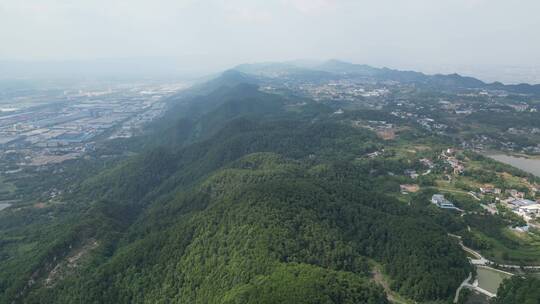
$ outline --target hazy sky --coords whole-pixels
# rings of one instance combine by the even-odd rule
[[[0,60],[74,60],[102,58],[177,57],[189,64],[204,64],[214,67],[223,67],[245,62],[287,60],[303,58],[312,59],[338,58],[355,62],[394,67],[481,65],[503,65],[540,66],[540,0],[291,0],[37,0],[0,0]]]

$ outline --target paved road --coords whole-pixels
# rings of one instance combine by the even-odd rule
[[[472,284],[470,283],[469,283],[472,277],[472,273],[469,273],[468,277],[464,280],[456,291],[455,297],[454,298],[453,303],[457,303],[458,302],[460,293],[463,288],[467,288],[473,290],[474,290],[491,298],[496,297],[496,294],[495,294],[484,289],[480,287],[479,288],[479,283],[477,278]]]
[[[457,303],[459,299],[459,295],[462,289],[462,288],[467,287],[468,283],[471,279],[472,277],[472,273],[469,273],[468,277],[464,280],[456,291],[456,292],[453,303]]]
[[[477,196],[474,192],[470,191],[467,193],[475,199],[475,200],[480,201],[482,200],[478,197]]]
[[[463,250],[467,252],[476,257],[476,259],[469,258],[469,259],[473,265],[482,265],[487,266],[492,265],[496,265],[501,268],[518,269],[540,270],[540,265],[533,265],[527,266],[507,264],[499,264],[492,261],[484,257],[478,252],[464,245],[461,239],[461,236],[452,234],[447,234],[450,236],[459,239],[459,243]]]

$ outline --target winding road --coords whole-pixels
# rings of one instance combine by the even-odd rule
[[[448,233],[449,237],[457,238],[462,249],[476,258],[468,258],[472,265],[479,267],[487,268],[492,269],[496,271],[502,271],[498,269],[489,267],[490,266],[496,266],[500,268],[519,269],[540,270],[540,265],[528,266],[505,264],[498,264],[488,259],[487,259],[478,252],[464,245],[461,236]],[[472,273],[469,273],[469,276],[464,280],[456,291],[454,299],[454,303],[458,302],[460,293],[463,288],[467,288],[475,290],[489,297],[495,297],[495,294],[479,287],[479,284],[477,278],[471,285],[470,281],[472,277]]]
[[[456,292],[453,303],[457,303],[459,299],[459,295],[461,291],[464,287],[468,287],[469,283],[468,283],[472,278],[472,273],[469,273],[468,277],[464,280],[456,291]]]
[[[473,265],[490,266],[496,266],[501,268],[518,269],[540,270],[540,265],[535,265],[525,266],[521,265],[503,264],[499,264],[492,261],[484,257],[478,252],[464,245],[462,241],[462,237],[458,235],[451,234],[449,233],[448,235],[455,238],[459,239],[459,243],[463,250],[467,252],[476,257],[476,259],[469,258],[469,259]]]

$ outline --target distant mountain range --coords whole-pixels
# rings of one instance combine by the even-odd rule
[[[296,62],[245,64],[235,67],[234,70],[244,73],[262,76],[284,76],[329,78],[344,77],[362,77],[378,81],[394,81],[429,88],[458,90],[461,89],[476,89],[503,90],[510,93],[519,94],[540,95],[540,84],[520,84],[506,85],[500,82],[487,83],[473,77],[469,77],[456,74],[440,74],[430,75],[419,72],[411,71],[404,71],[386,68],[378,68],[362,64],[355,64],[337,60],[330,60],[320,63],[314,63]]]

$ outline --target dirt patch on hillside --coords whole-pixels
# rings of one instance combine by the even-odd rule
[[[382,286],[387,296],[387,298],[391,303],[402,304],[407,304],[407,302],[401,300],[396,297],[394,292],[391,290],[387,281],[382,273],[380,268],[378,267],[373,267],[371,274],[372,275],[372,279],[378,284]]]
[[[72,273],[75,269],[79,267],[82,261],[93,249],[97,248],[99,244],[96,239],[90,239],[83,245],[79,247],[72,250],[63,260],[59,261],[53,269],[49,273],[43,284],[47,287],[53,287],[55,283],[62,279],[66,276]]]
[[[42,209],[46,207],[45,203],[39,202],[41,203],[37,203],[33,205],[34,207],[34,208],[38,209]]]

